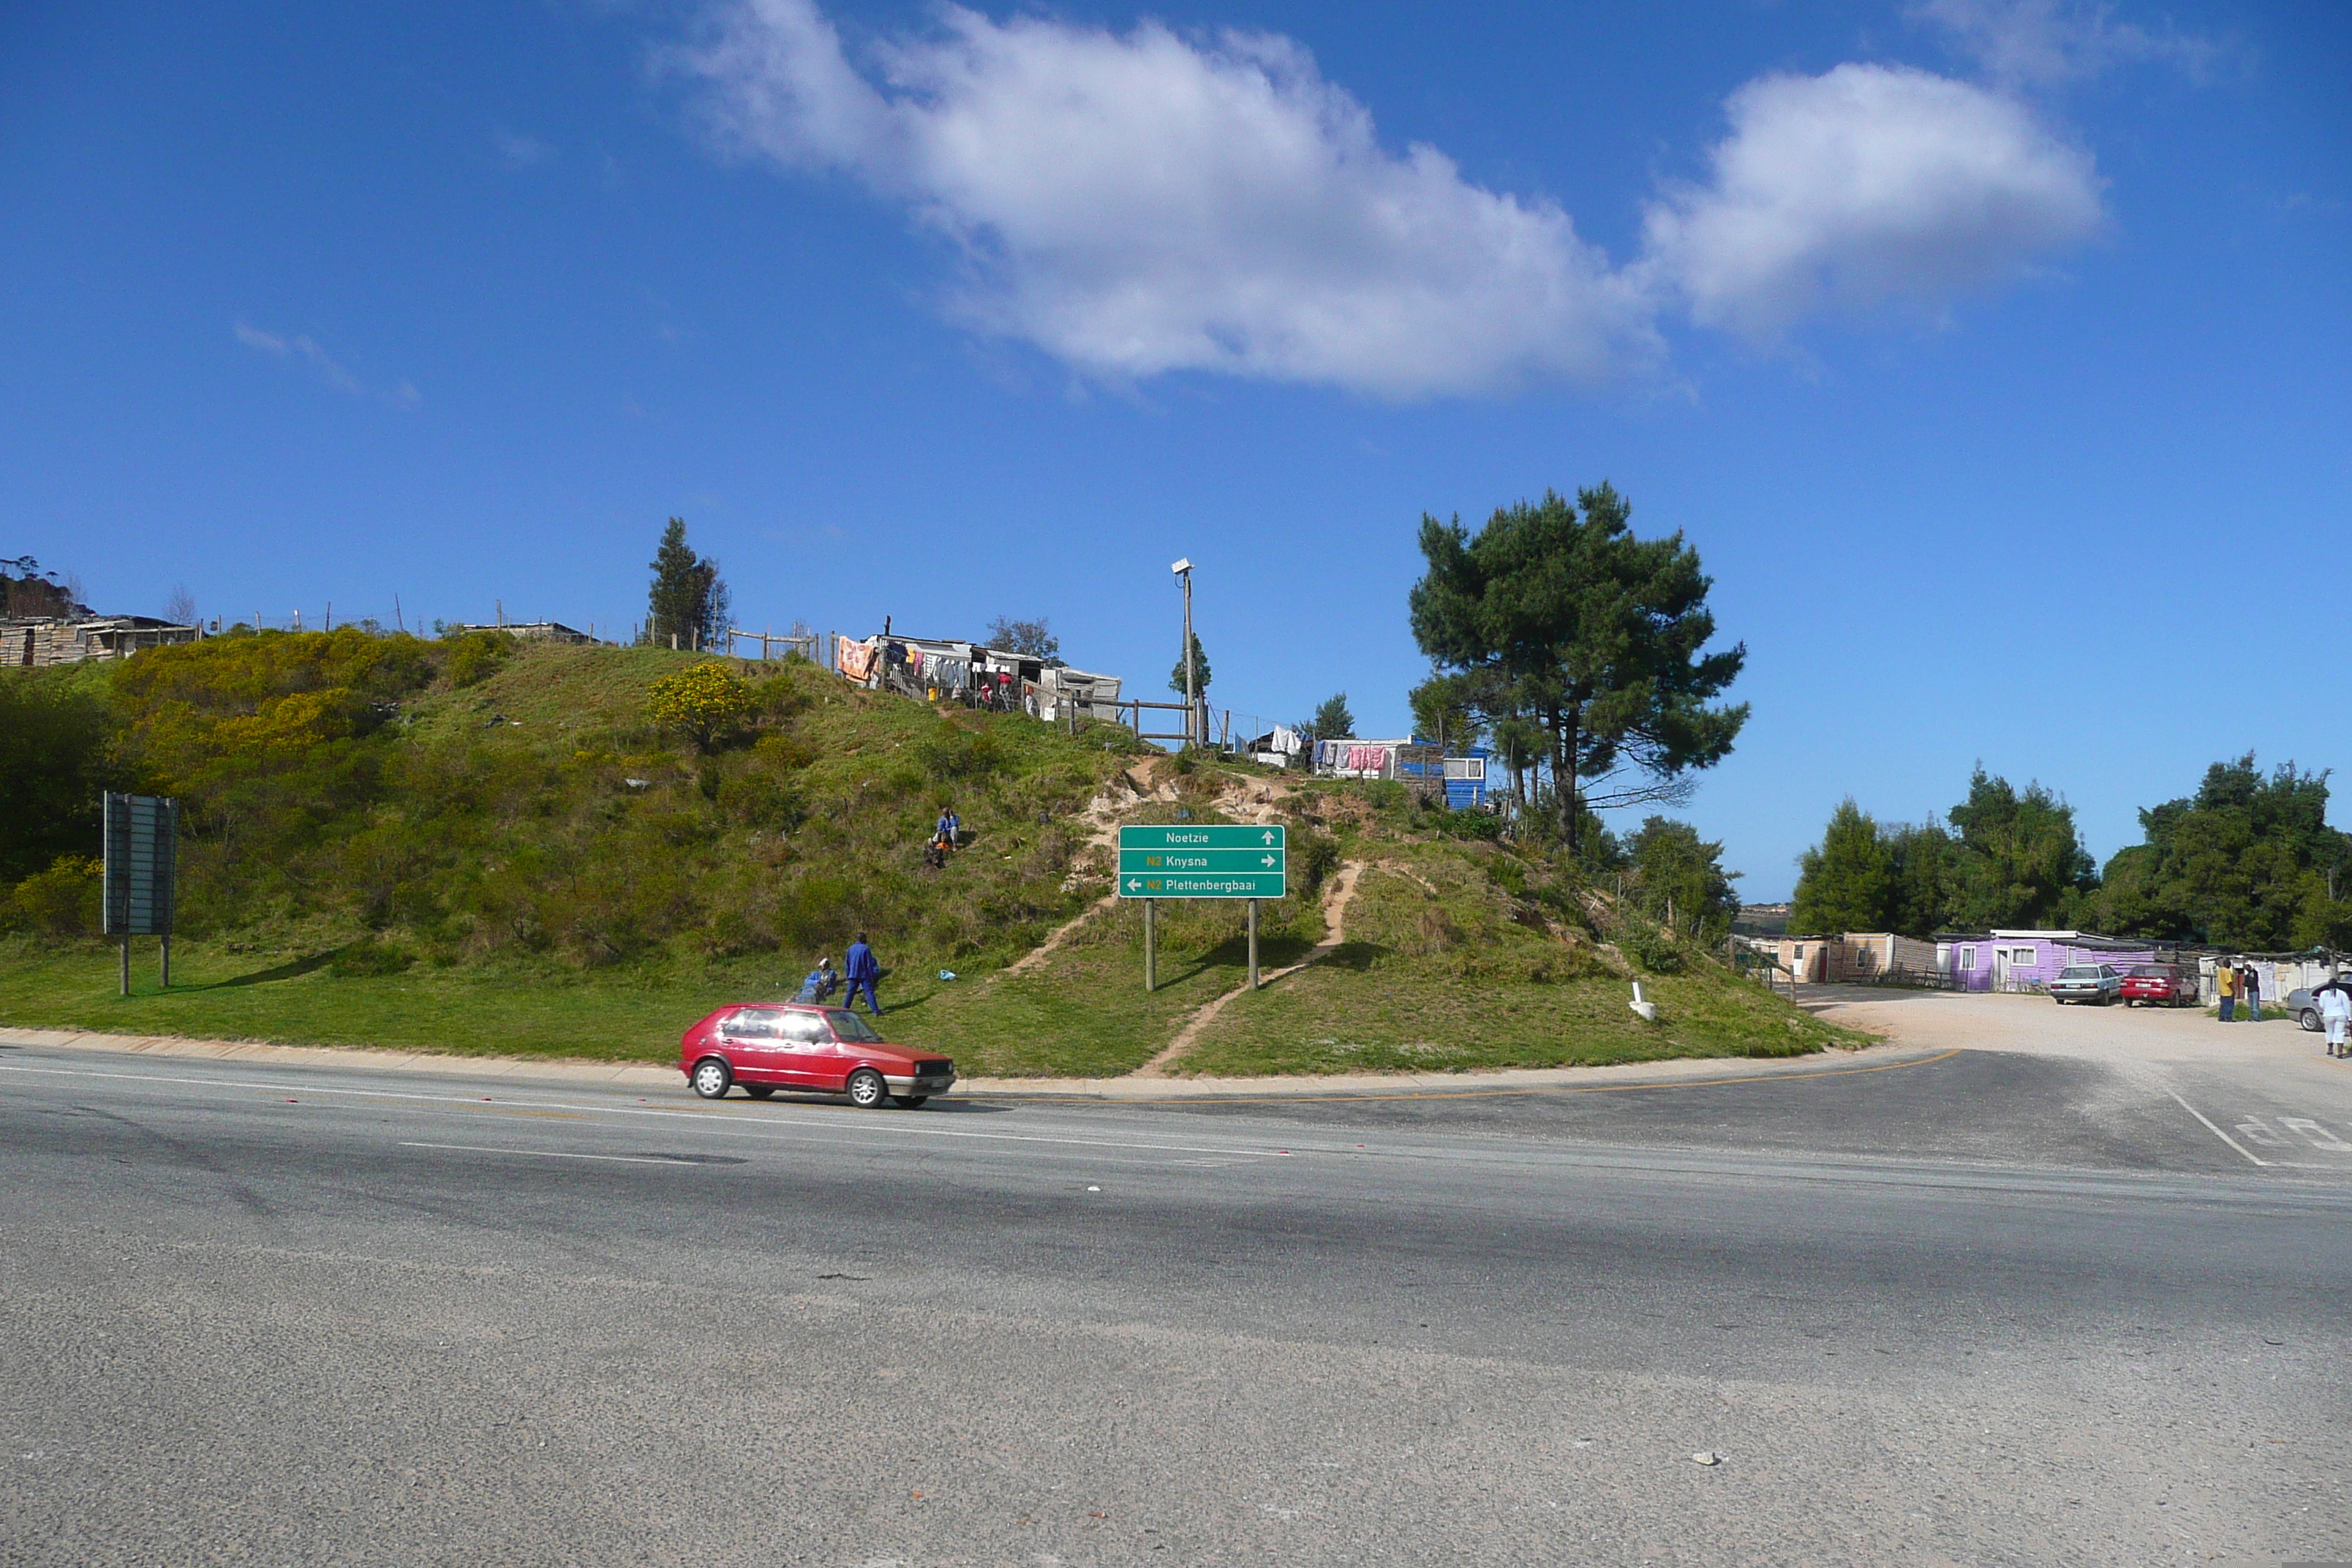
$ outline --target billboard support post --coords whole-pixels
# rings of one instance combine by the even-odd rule
[[[1156,952],[1155,900],[1147,898],[1143,902],[1144,931],[1144,966],[1147,994],[1156,990]]]

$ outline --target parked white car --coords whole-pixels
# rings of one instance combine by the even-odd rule
[[[2062,1005],[2071,1002],[2105,1005],[2120,999],[2124,976],[2109,963],[2068,965],[2047,986],[2053,1000]]]

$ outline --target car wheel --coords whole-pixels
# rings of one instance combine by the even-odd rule
[[[745,1092],[751,1098],[763,1100],[772,1098],[776,1091],[775,1085],[744,1085]]]
[[[861,1068],[852,1073],[846,1081],[845,1091],[852,1104],[860,1109],[873,1109],[880,1107],[887,1098],[887,1086],[881,1075],[870,1068]]]
[[[929,1096],[916,1095],[895,1097],[897,1104],[902,1108],[911,1110],[919,1108],[928,1102]]]
[[[733,1082],[731,1068],[721,1058],[705,1058],[697,1063],[691,1077],[692,1086],[698,1096],[709,1100],[719,1100],[727,1094]]]
[[[2315,1009],[2306,1008],[2299,1015],[2298,1022],[2304,1030],[2309,1032],[2319,1032],[2322,1026],[2319,1016]]]

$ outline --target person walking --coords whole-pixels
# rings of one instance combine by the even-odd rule
[[[936,838],[952,850],[960,846],[961,819],[950,805],[943,807],[936,827]]]
[[[2216,984],[2219,1000],[2219,1020],[2224,1022],[2233,1021],[2237,983],[2237,973],[2234,967],[2226,962],[2216,965]]]
[[[2352,1057],[2352,985],[2348,987],[2341,973],[2336,973],[2312,992],[2312,1000],[2319,1014],[2326,1043],[2327,1055],[2333,1058]]]
[[[2260,974],[2252,961],[2247,961],[2240,971],[2240,989],[2244,1004],[2246,1021],[2262,1022],[2260,1004]]]
[[[871,1016],[878,1016],[883,1013],[877,997],[875,987],[879,976],[879,965],[865,934],[861,931],[845,954],[845,966],[848,987],[844,1005],[845,1008],[853,1008],[862,987]]]

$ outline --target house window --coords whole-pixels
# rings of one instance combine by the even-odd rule
[[[2010,961],[2013,967],[2032,967],[2036,962],[2036,950],[2032,947],[2020,947],[2012,950],[2010,955]]]
[[[1977,949],[1973,946],[1962,946],[1959,950],[1959,960],[1958,968],[1965,972],[1974,972],[1977,967]]]
[[[1806,955],[1805,944],[1800,943],[1795,945],[1793,952],[1794,962],[1801,963],[1804,960]]]

